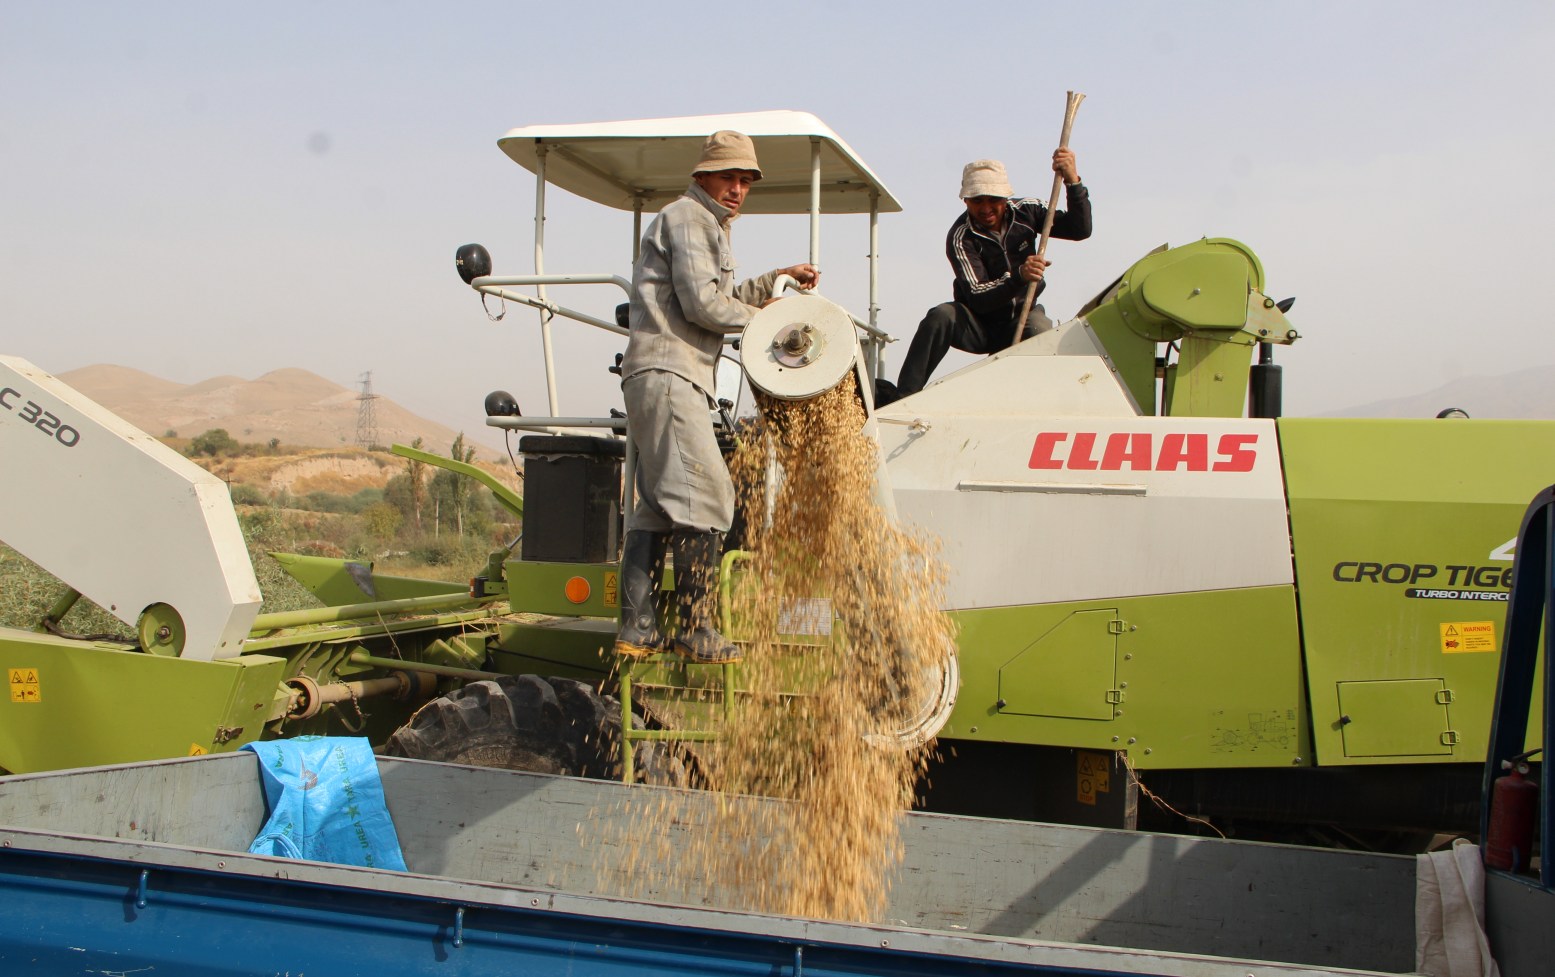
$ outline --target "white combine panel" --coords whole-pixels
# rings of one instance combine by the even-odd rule
[[[958,371],[878,411],[889,479],[902,520],[939,536],[951,574],[948,609],[955,610],[1292,584],[1291,543],[1275,423],[1268,419],[1141,416],[1083,319],[1076,319]]]
[[[24,359],[0,355],[0,458],[5,459],[0,485],[0,539],[130,625],[136,625],[143,611],[159,603],[171,607],[183,621],[183,657],[208,660],[236,656],[259,610],[261,596],[225,483]]]

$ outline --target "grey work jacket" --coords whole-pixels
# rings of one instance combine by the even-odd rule
[[[648,370],[661,370],[681,376],[710,396],[714,389],[715,365],[726,334],[742,331],[756,311],[755,306],[768,298],[777,274],[776,270],[736,286],[728,229],[732,214],[693,181],[684,194],[663,208],[645,232],[634,271],[630,307],[630,335],[620,374],[624,380]]]

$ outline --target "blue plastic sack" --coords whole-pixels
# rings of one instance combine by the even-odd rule
[[[374,754],[366,738],[302,736],[284,740],[251,743],[242,747],[258,755],[268,818],[249,849],[251,853],[403,871],[407,869],[385,800]]]

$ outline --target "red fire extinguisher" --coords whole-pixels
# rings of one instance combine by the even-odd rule
[[[1502,768],[1510,772],[1494,780],[1483,863],[1489,867],[1515,872],[1525,871],[1529,866],[1540,793],[1539,784],[1527,778],[1530,767],[1528,758],[1542,751],[1535,750],[1502,762]]]

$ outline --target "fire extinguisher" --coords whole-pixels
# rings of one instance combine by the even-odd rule
[[[1515,872],[1525,871],[1529,866],[1540,792],[1539,784],[1527,778],[1530,768],[1528,758],[1542,751],[1537,749],[1502,762],[1501,768],[1510,771],[1493,782],[1487,836],[1485,840],[1484,863],[1489,867]]]

